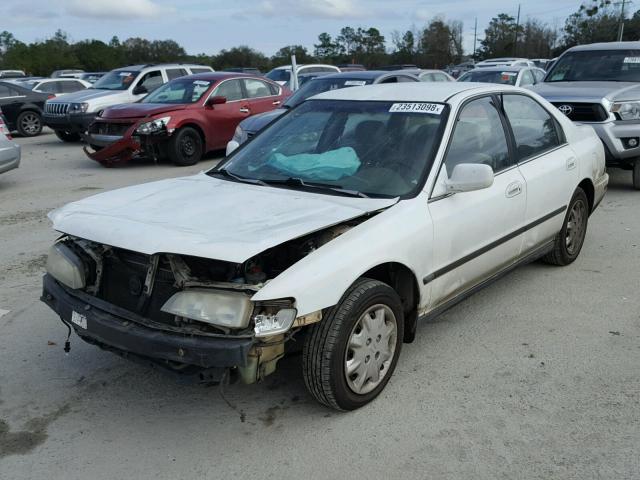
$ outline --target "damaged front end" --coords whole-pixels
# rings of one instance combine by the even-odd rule
[[[198,382],[215,383],[226,377],[248,383],[259,381],[275,371],[277,363],[285,354],[291,340],[306,326],[322,320],[322,311],[298,317],[294,297],[257,302],[251,299],[263,286],[301,259],[364,220],[366,216],[276,246],[242,263],[237,263],[166,253],[148,255],[105,245],[70,236],[62,237],[50,250],[44,282],[42,299],[84,340],[130,359],[166,369]]]
[[[89,145],[90,149],[85,146],[84,151],[88,157],[106,166],[114,166],[125,163],[135,158],[140,157],[152,158],[157,162],[164,154],[164,147],[173,130],[167,130],[165,118],[155,120],[137,121],[114,119],[105,119],[98,117],[95,122],[90,125],[84,137],[85,142]]]

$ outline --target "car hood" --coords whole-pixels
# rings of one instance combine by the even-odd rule
[[[103,111],[101,118],[115,119],[128,118],[137,118],[148,117],[172,111],[182,110],[186,108],[186,105],[182,104],[165,104],[143,103],[135,103],[131,104],[123,104],[111,107]]]
[[[636,82],[612,82],[601,81],[597,82],[543,82],[529,88],[551,102],[559,101],[572,102],[590,102],[599,103],[603,99],[609,100],[610,102],[622,100],[640,100],[640,83]]]
[[[107,90],[93,89],[89,88],[77,92],[69,93],[64,96],[64,101],[66,102],[70,101],[79,103],[102,98],[106,97],[123,96],[127,96],[127,91],[117,91]]]
[[[395,204],[399,199],[374,199],[336,196],[279,188],[253,185],[217,179],[202,173],[197,175],[149,183],[102,193],[67,205],[48,214],[54,229],[64,233],[112,246],[147,254],[171,253],[195,256],[240,263],[270,248],[287,241]]]
[[[241,127],[247,132],[254,133],[260,130],[280,116],[284,114],[288,110],[283,108],[279,108],[274,110],[251,116],[241,122]]]

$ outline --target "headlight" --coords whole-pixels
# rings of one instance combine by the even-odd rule
[[[640,120],[640,102],[636,101],[632,101],[628,102],[624,102],[614,103],[611,108],[611,111],[619,116],[621,120]]]
[[[72,103],[70,106],[69,112],[72,114],[77,113],[86,113],[88,109],[89,105],[88,103]]]
[[[294,308],[283,308],[274,313],[261,313],[253,316],[254,324],[255,337],[264,337],[284,333],[290,329],[297,315],[297,310]]]
[[[50,274],[57,280],[73,289],[77,289],[84,288],[86,284],[86,280],[85,269],[82,261],[79,256],[74,253],[69,247],[62,243],[57,243],[50,248],[47,260],[46,271]]]
[[[168,313],[214,325],[237,329],[244,328],[248,326],[252,309],[252,304],[248,296],[241,293],[215,290],[199,289],[194,288],[177,292],[164,304],[161,310]]]
[[[149,134],[157,132],[165,128],[169,122],[171,118],[170,116],[149,121],[151,122],[146,122],[140,125],[136,130],[137,133],[142,134]]]

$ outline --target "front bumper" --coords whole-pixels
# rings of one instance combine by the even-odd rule
[[[121,137],[121,138],[114,143],[110,144],[99,150],[91,152],[86,146],[82,148],[88,157],[106,166],[111,166],[128,162],[136,155],[141,152],[141,144],[129,136]],[[92,145],[103,146],[98,143],[93,144],[93,136],[85,136],[85,140]]]
[[[229,368],[247,365],[249,351],[254,343],[253,337],[207,336],[184,334],[157,329],[146,325],[141,317],[82,292],[67,288],[47,274],[43,279],[43,291],[41,300],[54,310],[67,325],[71,326],[80,337],[87,342],[135,360],[144,359],[178,373],[185,372],[193,373],[193,369],[204,371],[216,370],[223,372]],[[82,326],[72,322],[73,311],[82,316]]]
[[[611,121],[603,123],[587,123],[592,126],[604,144],[608,165],[614,165],[620,163],[633,163],[637,157],[640,157],[640,146],[633,148],[625,148],[622,139],[627,138],[640,138],[640,122],[630,121]]]
[[[74,133],[82,134],[87,131],[88,127],[97,118],[95,113],[56,115],[45,113],[43,115],[43,123],[50,128],[54,130],[59,130]]]

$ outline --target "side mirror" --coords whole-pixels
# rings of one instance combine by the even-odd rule
[[[446,188],[448,193],[455,193],[466,192],[484,189],[489,187],[493,184],[494,178],[494,173],[491,167],[485,164],[459,164],[454,167],[451,177],[446,181]]]
[[[223,96],[211,96],[206,102],[206,106],[211,107],[215,105],[224,104],[227,102],[227,98]]]
[[[226,156],[228,156],[234,151],[238,148],[239,148],[240,144],[236,141],[234,140],[232,140],[228,142],[226,148]]]
[[[138,85],[133,89],[132,93],[135,95],[139,95],[148,93],[148,91],[146,87],[142,85]]]

